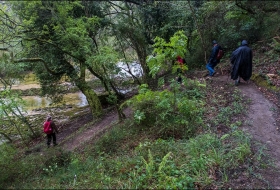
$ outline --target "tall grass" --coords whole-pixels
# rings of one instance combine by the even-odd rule
[[[216,181],[222,176],[227,176],[229,169],[239,165],[251,154],[250,147],[250,142],[245,137],[244,133],[239,132],[235,132],[224,138],[220,138],[214,134],[205,134],[186,140],[175,141],[159,139],[155,141],[146,141],[140,144],[132,152],[121,155],[114,156],[104,153],[100,153],[98,157],[94,153],[85,155],[75,154],[71,155],[71,161],[68,165],[61,167],[54,161],[52,167],[42,166],[40,175],[34,176],[25,180],[23,184],[24,188],[95,188],[100,189],[123,188],[127,189],[144,188],[210,188],[213,183],[222,184],[223,180]],[[233,139],[232,143],[228,144],[223,143],[229,139]]]

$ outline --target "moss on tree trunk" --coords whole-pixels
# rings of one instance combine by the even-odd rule
[[[91,110],[93,117],[100,117],[103,113],[102,106],[100,101],[96,93],[89,87],[85,81],[79,80],[76,84],[78,87],[86,97],[86,98],[91,109]]]

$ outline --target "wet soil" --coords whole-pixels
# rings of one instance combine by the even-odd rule
[[[257,143],[261,144],[264,148],[264,154],[272,161],[273,165],[262,169],[260,167],[258,172],[262,175],[257,181],[251,178],[245,177],[245,175],[240,175],[236,180],[232,180],[231,183],[233,185],[237,188],[254,188],[258,187],[263,188],[280,189],[280,144],[279,123],[276,121],[279,116],[279,109],[272,94],[264,93],[262,89],[256,86],[252,81],[246,82],[241,80],[241,83],[237,86],[233,86],[231,87],[239,89],[244,97],[250,100],[249,108],[245,116],[245,121],[241,129],[248,133],[249,133],[253,141],[253,146]],[[227,84],[231,83],[234,84],[234,81],[230,79],[227,75],[218,75],[211,78],[212,82],[217,83]]]

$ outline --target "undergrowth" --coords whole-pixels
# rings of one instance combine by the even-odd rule
[[[261,163],[262,154],[251,150],[252,143],[249,136],[239,129],[243,121],[236,118],[237,114],[245,113],[246,103],[238,91],[231,91],[230,86],[223,88],[219,94],[217,90],[211,92],[205,82],[199,82],[195,80],[184,79],[184,85],[179,85],[172,81],[169,89],[162,91],[151,91],[145,86],[141,87],[137,96],[126,103],[134,109],[134,118],[129,118],[115,126],[93,144],[93,141],[86,144],[82,151],[69,153],[56,148],[50,149],[43,153],[29,154],[18,159],[16,155],[17,150],[8,145],[2,145],[6,154],[0,158],[0,169],[8,172],[1,173],[0,180],[3,188],[23,188],[27,189],[40,188],[93,189],[134,189],[139,188],[160,189],[176,189],[195,188],[199,189],[214,188],[226,188],[231,179],[236,177],[232,173],[238,173],[240,165],[251,164],[255,158]],[[228,129],[220,134],[216,129],[221,125]],[[247,167],[248,173],[252,173],[253,167]]]

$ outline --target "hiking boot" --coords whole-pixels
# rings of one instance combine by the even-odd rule
[[[235,87],[236,85],[237,87],[240,82],[240,80],[235,80]]]
[[[213,77],[216,73],[217,72],[213,72],[213,74],[211,76]]]

